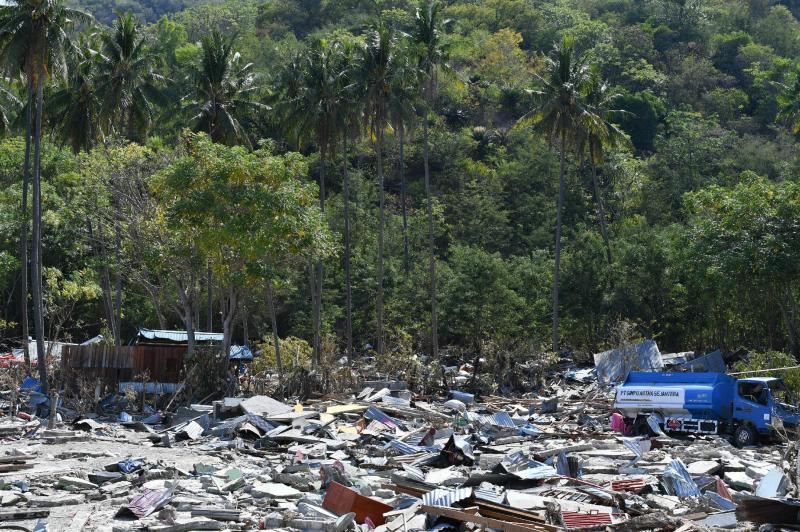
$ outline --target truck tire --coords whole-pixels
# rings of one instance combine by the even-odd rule
[[[756,444],[756,433],[749,425],[738,425],[734,431],[733,436],[733,442],[735,446],[740,448]]]
[[[651,437],[655,435],[648,424],[647,419],[643,416],[639,416],[634,423],[631,431],[634,436],[644,436]]]

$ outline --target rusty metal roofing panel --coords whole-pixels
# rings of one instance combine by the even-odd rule
[[[589,513],[580,512],[562,511],[561,513],[566,528],[572,530],[613,524],[611,513],[593,511]]]

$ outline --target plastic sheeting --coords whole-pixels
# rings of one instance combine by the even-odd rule
[[[657,343],[653,340],[647,340],[639,344],[623,348],[619,348],[595,354],[594,359],[597,376],[600,383],[609,383],[618,382],[624,379],[630,371],[657,371],[662,369],[664,365]]]

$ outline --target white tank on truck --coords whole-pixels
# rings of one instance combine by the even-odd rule
[[[761,436],[775,436],[778,431],[795,432],[800,416],[800,412],[785,399],[786,388],[780,379],[770,378],[754,378],[738,379],[723,373],[688,373],[631,372],[617,389],[614,406],[636,433],[648,432],[649,423],[658,423],[665,432],[712,434],[732,434],[736,444],[741,446],[752,444]]]

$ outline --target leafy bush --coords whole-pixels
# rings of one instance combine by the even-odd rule
[[[282,362],[284,370],[293,370],[296,368],[310,368],[311,364],[313,349],[307,341],[293,336],[290,336],[279,340]],[[274,343],[271,336],[265,338],[264,342],[258,345],[261,352],[259,356],[255,357],[251,365],[251,369],[254,374],[277,370],[275,355]]]
[[[762,353],[751,353],[747,360],[738,362],[735,366],[735,372],[747,372],[794,366],[798,363],[790,354],[776,351],[769,351]],[[773,376],[783,379],[792,395],[797,398],[800,393],[800,369],[796,369],[770,373],[756,373],[751,376]],[[743,378],[749,375],[742,375]]]

